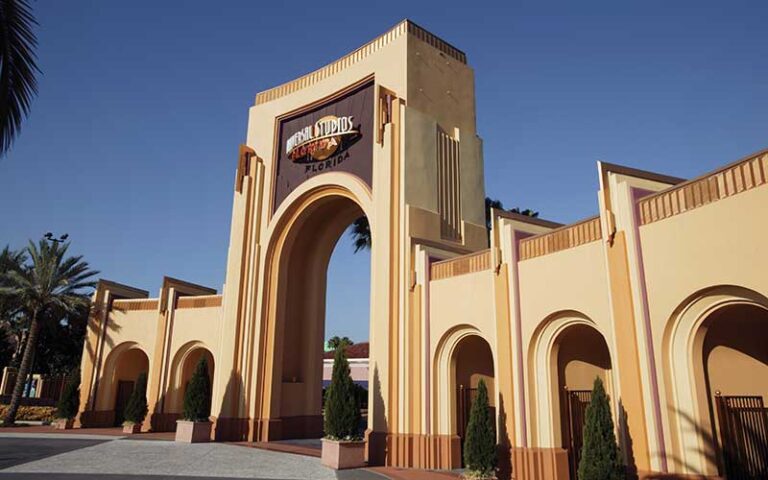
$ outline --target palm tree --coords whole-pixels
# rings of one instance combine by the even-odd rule
[[[32,27],[37,24],[27,0],[0,0],[0,157],[6,154],[19,132],[23,118],[29,114],[31,101],[37,90],[36,74],[40,72],[36,62],[35,50],[37,46],[37,41]]]
[[[89,303],[88,290],[95,287],[96,283],[90,279],[98,273],[90,269],[88,263],[82,260],[82,256],[66,256],[69,243],[48,242],[41,239],[37,245],[30,241],[26,251],[30,261],[19,271],[12,270],[5,273],[0,290],[0,297],[16,298],[24,315],[29,319],[29,330],[15,385],[4,421],[6,425],[13,424],[19,407],[25,381],[30,370],[41,325],[47,319],[59,317],[52,312],[73,312]]]
[[[486,227],[490,232],[491,226],[491,209],[505,210],[503,205],[500,200],[490,198],[486,196],[485,202]],[[535,218],[539,216],[539,212],[528,209],[521,210],[518,206],[507,211]]]
[[[357,253],[361,250],[370,250],[372,244],[370,226],[369,222],[366,216],[361,216],[353,222],[350,234],[353,239],[354,249],[354,253]]]
[[[9,336],[13,338],[14,349],[10,364],[15,366],[23,351],[23,347],[24,335],[27,329],[25,320],[20,313],[20,305],[17,298],[0,296],[0,326]],[[7,272],[14,271],[21,271],[26,260],[26,255],[24,251],[13,251],[7,245],[0,253],[0,287],[5,286],[5,280]]]
[[[327,345],[330,350],[336,350],[343,345],[344,347],[352,345],[354,342],[346,336],[342,337],[337,336],[333,336],[328,340]]]

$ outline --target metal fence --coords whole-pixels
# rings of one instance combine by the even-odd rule
[[[566,441],[569,457],[569,462],[570,478],[577,479],[578,473],[578,468],[581,457],[581,452],[583,444],[583,432],[586,416],[586,411],[591,401],[592,393],[590,390],[569,390],[564,388],[565,405],[567,410],[568,422],[567,438]]]
[[[726,476],[730,480],[745,480],[768,479],[768,408],[764,407],[762,396],[723,396],[718,393],[716,398],[719,426],[720,446],[722,461]]]

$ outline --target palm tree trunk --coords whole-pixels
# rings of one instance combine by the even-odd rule
[[[31,368],[32,360],[40,327],[37,317],[37,311],[33,316],[22,359],[17,373],[16,382],[13,390],[9,407],[3,422],[6,425],[12,425],[15,421],[16,415],[21,402],[21,398],[28,374]]]
[[[25,342],[26,342],[26,338],[27,332],[23,331],[17,335],[17,343],[15,351],[12,358],[11,364],[14,368],[18,368],[20,360],[23,354]]]
[[[22,399],[25,395],[27,397],[31,397],[31,390],[33,385],[34,379],[34,373],[36,357],[36,350],[35,348],[30,365],[27,377],[26,385],[22,393]]]

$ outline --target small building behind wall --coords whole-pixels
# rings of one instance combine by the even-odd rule
[[[574,479],[577,471],[584,413],[595,377],[601,378],[609,394],[623,459],[630,473],[710,477],[768,472],[768,435],[742,435],[743,431],[767,432],[768,371],[768,227],[761,217],[768,211],[768,151],[759,152],[691,181],[614,164],[596,163],[597,200],[593,217],[568,225],[498,210],[492,210],[490,231],[485,227],[483,158],[475,123],[474,74],[464,53],[407,19],[348,55],[303,77],[258,94],[249,111],[248,136],[237,157],[226,281],[223,292],[166,277],[157,299],[138,289],[102,280],[97,289],[83,357],[80,424],[105,427],[119,421],[120,399],[139,371],[148,371],[150,416],[145,429],[173,430],[191,367],[205,356],[213,379],[212,416],[216,440],[265,441],[321,435],[322,340],[327,263],[334,244],[349,222],[365,214],[372,232],[368,422],[366,435],[369,463],[403,467],[452,469],[460,467],[465,416],[480,378],[488,384],[500,448],[501,479]]]

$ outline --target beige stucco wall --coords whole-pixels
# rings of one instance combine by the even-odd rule
[[[170,344],[170,351],[173,357],[185,345],[190,342],[199,342],[213,354],[214,359],[218,358],[219,351],[218,347],[221,335],[222,313],[221,307],[206,307],[204,308],[181,308],[175,310],[174,315],[173,333]]]
[[[114,370],[113,366],[118,367],[121,354],[127,346],[136,347],[143,351],[149,361],[149,370],[155,361],[152,354],[156,336],[157,312],[153,310],[139,311],[124,311],[112,310],[109,314],[107,329],[108,338],[104,343],[103,358],[99,375],[102,379],[96,398],[96,410],[112,410],[116,385],[110,385]]]
[[[768,296],[768,278],[764,273],[768,267],[768,257],[764,253],[768,235],[768,226],[758,218],[768,205],[768,187],[762,186],[718,201],[681,214],[639,227],[648,300],[648,309],[652,327],[654,349],[660,381],[660,395],[667,408],[663,409],[665,438],[674,459],[674,466],[689,472],[716,473],[716,466],[704,458],[690,454],[691,450],[699,449],[707,451],[708,445],[700,445],[700,436],[691,432],[694,428],[691,421],[711,434],[709,417],[700,386],[686,384],[672,367],[674,356],[686,355],[694,365],[701,365],[700,350],[677,351],[668,341],[675,325],[677,310],[687,306],[707,289],[736,286],[763,296]],[[747,377],[757,374],[753,369],[733,370],[733,374]],[[712,304],[727,301],[730,294],[724,291]],[[683,394],[682,389],[695,389],[694,395]],[[768,342],[768,326],[764,326],[762,334]],[[677,394],[673,387],[680,389]]]
[[[604,338],[613,359],[614,346],[608,292],[608,281],[602,244],[598,240],[578,247],[522,261],[518,264],[520,295],[521,333],[523,353],[523,369],[527,391],[528,435],[532,446],[552,448],[561,446],[560,409],[559,380],[557,376],[556,360],[550,358],[547,349],[565,327],[581,322],[598,330]],[[609,380],[607,387],[610,392],[613,388]]]
[[[598,329],[606,338],[608,344],[612,345],[612,338],[607,291],[608,287],[604,256],[601,243],[593,242],[588,244],[520,262],[519,267],[523,344],[530,345],[535,331],[548,317],[559,312],[572,311],[580,312],[594,322]]]
[[[768,208],[768,187],[763,186],[718,201],[681,214],[640,227],[648,302],[654,335],[654,341],[660,351],[662,337],[668,321],[677,307],[683,304],[688,297],[705,288],[722,285],[736,285],[768,295],[768,257],[764,252],[768,241],[768,226],[763,218]]]
[[[433,433],[444,435],[456,434],[456,400],[457,376],[466,375],[461,373],[461,367],[456,367],[456,350],[468,336],[480,336],[488,345],[491,352],[495,352],[496,336],[493,278],[491,271],[485,270],[444,279],[431,281],[429,285],[429,335],[430,377],[433,383],[429,406],[432,418],[428,419]],[[493,371],[498,372],[497,357],[493,355]],[[495,385],[490,389],[495,394]]]

